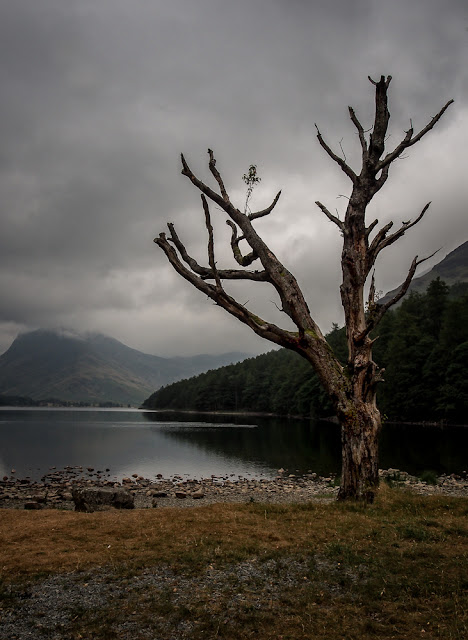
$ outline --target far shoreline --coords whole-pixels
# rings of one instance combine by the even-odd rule
[[[168,413],[194,415],[215,415],[265,417],[272,417],[299,420],[306,420],[320,422],[328,422],[339,426],[339,420],[334,416],[322,417],[318,417],[290,414],[279,414],[271,412],[237,411],[221,410],[203,411],[192,409],[150,409],[143,407],[138,408],[143,411],[158,413]],[[416,426],[445,428],[460,427],[468,427],[468,423],[464,424],[452,423],[441,421],[407,421],[383,420],[382,427],[386,424]]]
[[[0,411],[5,410],[47,410],[90,411],[131,412],[192,415],[205,416],[224,416],[274,418],[320,422],[327,422],[339,426],[338,419],[334,416],[322,417],[318,417],[290,414],[279,414],[272,412],[242,411],[224,410],[203,411],[194,409],[153,408],[149,408],[142,406],[98,406],[90,405],[86,406],[80,405],[42,405],[0,405]],[[411,421],[383,420],[382,427],[386,425],[431,427],[441,429],[450,428],[468,428],[468,423],[454,423],[442,421]]]

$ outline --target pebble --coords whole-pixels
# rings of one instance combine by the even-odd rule
[[[121,482],[102,479],[97,472],[92,478],[81,476],[74,468],[68,467],[61,471],[51,471],[39,481],[29,479],[4,476],[0,483],[0,508],[21,508],[31,510],[45,508],[74,509],[71,492],[72,486],[101,486],[118,487],[125,486],[134,494],[136,508],[168,507],[186,507],[217,502],[248,502],[253,501],[271,503],[304,503],[313,500],[334,500],[338,491],[334,476],[322,477],[312,472],[302,476],[279,469],[279,475],[271,479],[266,478],[256,479],[238,477],[232,480],[227,477],[213,476],[201,480],[185,479],[178,474],[166,479],[159,473],[154,481],[134,473],[132,478],[124,477]],[[439,476],[435,485],[427,484],[406,472],[391,468],[378,471],[381,478],[406,487],[420,494],[439,494],[457,496],[468,496],[468,476],[465,471],[460,475],[453,474]],[[77,470],[88,475],[86,466]]]

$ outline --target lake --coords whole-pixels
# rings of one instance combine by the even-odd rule
[[[151,479],[158,473],[166,477],[177,475],[195,478],[218,476],[273,477],[281,466],[293,473],[315,472],[322,476],[340,472],[340,436],[338,426],[329,423],[255,416],[213,416],[117,409],[0,408],[0,478],[15,469],[17,478],[27,477],[38,479],[54,467],[76,466],[91,467],[97,470],[110,469],[110,476],[118,479],[135,473]],[[380,468],[398,468],[417,475],[427,469],[440,473],[458,473],[467,469],[468,429],[385,424],[382,430]]]

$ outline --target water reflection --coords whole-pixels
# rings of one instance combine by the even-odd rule
[[[426,470],[432,470],[440,474],[460,473],[468,468],[467,452],[468,448],[468,429],[463,427],[443,427],[420,425],[407,425],[386,423],[383,427],[380,442],[380,467],[401,469],[417,475]]]
[[[271,475],[275,472],[262,457],[243,458],[234,452],[224,451],[220,447],[215,451],[209,449],[204,443],[192,438],[187,439],[174,437],[174,432],[187,430],[187,422],[159,421],[157,427],[139,412],[119,412],[58,410],[54,411],[13,411],[0,412],[0,435],[7,476],[12,468],[17,469],[17,477],[28,476],[38,479],[52,467],[79,466],[101,469],[110,468],[112,477],[120,478],[135,473],[150,478],[159,473],[165,476],[177,474],[193,477],[208,477],[212,474],[219,475]],[[223,431],[248,429],[255,430],[253,426],[239,427],[231,423]],[[193,427],[201,434],[205,425],[193,423]]]
[[[334,424],[274,418],[181,415],[161,412],[84,410],[23,410],[1,409],[0,414],[0,475],[9,475],[12,468],[17,469],[17,477],[28,476],[39,478],[52,467],[79,466],[111,470],[111,477],[120,478],[135,473],[149,478],[161,472],[165,477],[177,474],[200,478],[213,475],[273,476],[280,467],[299,473],[313,471],[321,475],[340,472],[340,429]],[[427,469],[448,473],[459,473],[466,468],[466,453],[468,442],[468,429],[443,429],[385,424],[382,433],[380,466],[398,468],[417,474]]]
[[[311,421],[272,417],[265,418],[259,417],[247,418],[257,425],[257,429],[250,431],[235,429],[219,429],[215,424],[226,420],[226,416],[215,416],[208,419],[214,423],[212,427],[202,422],[199,429],[186,422],[183,428],[171,428],[172,421],[180,421],[180,415],[155,412],[142,414],[148,421],[169,423],[166,433],[175,439],[193,442],[212,451],[223,451],[247,460],[263,459],[272,469],[282,467],[302,473],[312,470],[322,475],[340,472],[341,460],[340,430],[338,426],[328,422]],[[405,470],[415,475],[429,469],[440,473],[460,473],[467,469],[468,428],[419,425],[407,425],[386,423],[382,429],[380,440],[380,467]],[[246,421],[246,416],[231,418],[233,423]],[[194,420],[208,420],[206,416],[191,414]]]
[[[246,425],[246,417],[234,417],[232,424],[226,424],[226,416],[209,417],[212,422],[180,423],[180,416],[157,413],[144,413],[144,418],[157,424],[156,430],[162,431],[178,442],[190,442],[194,447],[202,448],[221,456],[226,456],[247,462],[265,465],[274,471],[281,467],[302,473],[312,470],[321,475],[340,472],[340,439],[339,430],[334,424],[275,418],[248,418],[253,424]],[[191,419],[198,420],[193,415]]]

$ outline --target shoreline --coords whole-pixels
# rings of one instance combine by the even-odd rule
[[[207,416],[225,416],[278,418],[319,422],[327,422],[339,426],[338,420],[335,416],[321,417],[315,417],[303,415],[287,414],[279,414],[272,412],[222,410],[204,411],[193,409],[151,408],[141,406],[100,406],[89,405],[85,406],[73,405],[58,405],[0,405],[0,410],[13,410],[11,409],[29,410],[42,409],[47,410],[62,409],[84,411],[89,410],[114,411],[158,413]],[[449,428],[468,428],[468,423],[450,423],[442,420],[436,421],[422,420],[424,421],[408,421],[390,420],[382,420],[382,427],[386,424],[393,425],[414,426],[438,428],[442,429]]]
[[[320,422],[328,422],[339,426],[338,420],[335,416],[321,417],[315,417],[303,415],[287,414],[279,414],[271,412],[239,411],[227,410],[205,411],[201,411],[193,409],[151,408],[140,406],[137,410],[145,412],[166,413],[190,415],[219,416],[233,416],[270,417],[299,420],[306,420]],[[468,428],[468,423],[450,423],[442,421],[412,421],[382,420],[382,424],[401,425],[444,428]]]
[[[137,475],[117,481],[108,479],[103,472],[81,467],[67,467],[62,470],[53,469],[39,481],[33,481],[27,478],[4,477],[0,482],[0,509],[26,509],[30,510],[51,509],[74,510],[72,492],[73,488],[88,488],[92,487],[125,489],[133,496],[136,509],[175,507],[194,507],[217,503],[247,503],[251,502],[283,504],[316,501],[326,502],[335,500],[338,490],[338,481],[335,476],[321,477],[314,473],[295,475],[280,468],[276,477],[256,479],[230,476],[215,476],[199,479],[187,479],[177,475],[165,478],[160,475],[153,480]],[[429,483],[398,469],[379,470],[381,481],[424,495],[444,495],[468,497],[468,477],[466,472],[462,475],[445,475],[429,478]]]

